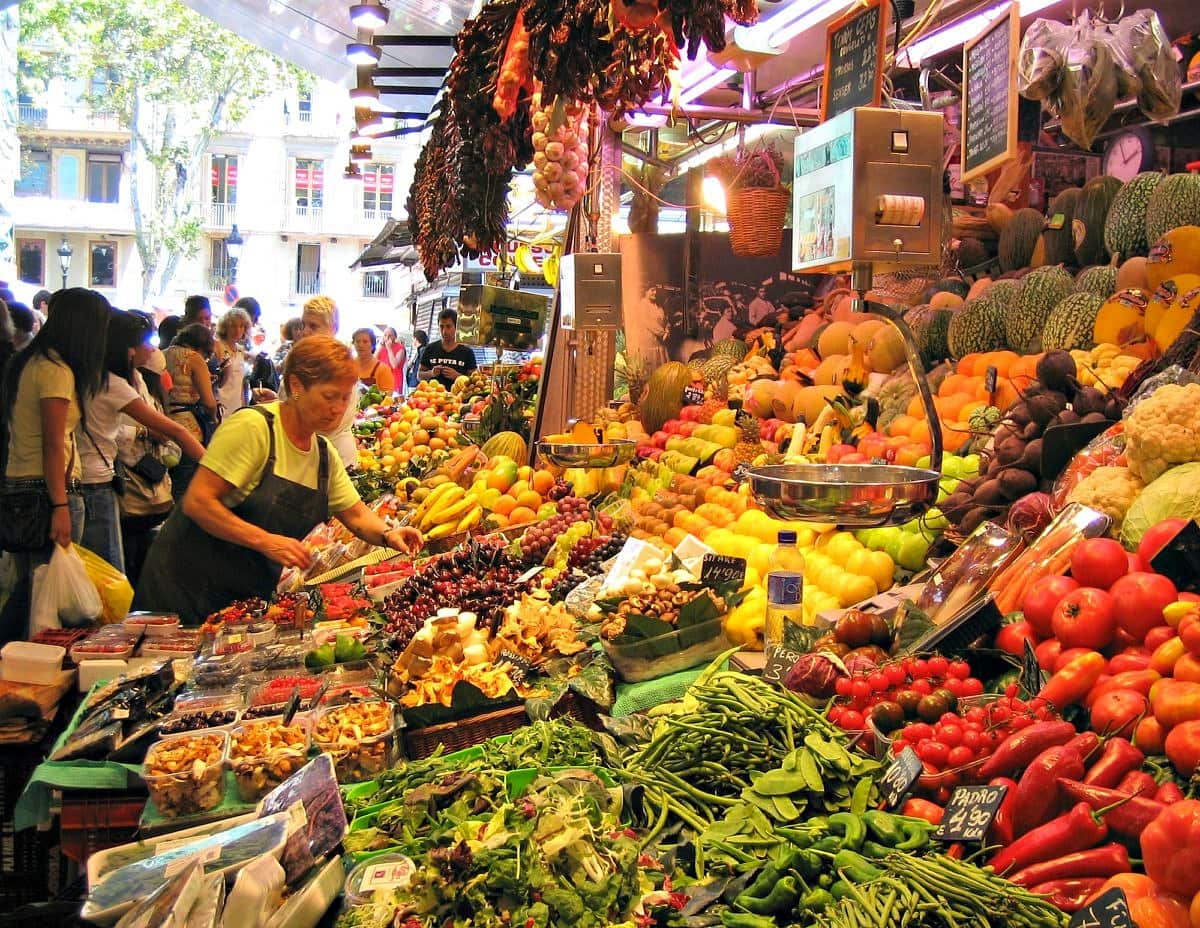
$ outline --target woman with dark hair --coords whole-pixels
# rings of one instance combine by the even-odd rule
[[[170,417],[181,425],[202,445],[206,445],[215,430],[218,419],[217,403],[207,362],[214,352],[213,332],[206,325],[196,323],[182,327],[165,353],[166,371],[172,382],[168,396]],[[173,493],[177,502],[181,499],[195,469],[194,463],[184,460],[172,470]]]
[[[125,571],[118,499],[124,488],[117,467],[120,416],[125,414],[145,428],[177,443],[187,456],[198,461],[203,454],[203,447],[183,426],[163,415],[142,399],[138,389],[137,363],[146,363],[151,349],[147,340],[153,328],[143,317],[115,309],[109,325],[105,360],[106,374],[102,388],[86,403],[87,428],[78,427],[76,437],[82,461],[82,488],[86,511],[82,542],[83,546],[101,556],[120,571]]]
[[[403,395],[405,391],[407,356],[407,350],[404,342],[399,336],[395,328],[388,326],[384,330],[376,357],[388,367],[392,375],[392,381],[394,389]]]
[[[395,386],[390,366],[376,356],[377,338],[373,330],[365,327],[355,331],[352,336],[352,343],[355,350],[360,383],[366,388],[377,387],[383,394],[392,394]]]
[[[15,341],[15,332],[12,319],[5,305],[0,301],[0,381],[2,381],[4,371],[10,358],[16,352]]]
[[[17,582],[0,614],[0,644],[27,636],[33,569],[48,561],[55,543],[65,547],[80,539],[84,526],[84,506],[81,490],[82,467],[74,438],[76,426],[87,427],[86,405],[100,388],[110,307],[103,295],[80,287],[57,291],[50,300],[50,315],[26,350],[14,356],[7,367],[0,392],[0,435],[5,446],[0,454],[6,483],[11,487],[26,486],[46,494],[51,510],[50,530],[43,551],[14,554]]]
[[[421,534],[412,528],[391,528],[361,501],[331,443],[320,434],[337,428],[357,389],[357,365],[348,347],[330,336],[309,335],[296,344],[286,359],[284,371],[284,399],[236,412],[217,431],[183,501],[170,515],[149,553],[135,592],[135,608],[175,611],[186,624],[195,625],[230,601],[272,595],[284,567],[309,568],[313,554],[301,541],[313,527],[334,516],[356,536],[369,543],[411,553],[420,548]]]
[[[183,326],[183,322],[180,316],[176,315],[168,315],[162,319],[158,326],[158,347],[164,351],[172,344],[177,334]]]
[[[419,382],[419,372],[423,354],[429,342],[429,335],[423,330],[418,329],[413,332],[415,345],[412,357],[408,365],[405,381],[408,388],[415,388]]]

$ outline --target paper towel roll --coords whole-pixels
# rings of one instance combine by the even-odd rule
[[[915,227],[921,224],[925,210],[925,201],[922,197],[910,195],[879,195],[877,202],[877,224]]]

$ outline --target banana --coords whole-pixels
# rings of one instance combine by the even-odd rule
[[[444,500],[457,490],[465,493],[460,486],[451,482],[440,485],[430,492],[414,514],[413,521],[419,524]]]
[[[483,509],[477,502],[468,513],[459,521],[454,530],[454,534],[458,534],[470,530],[482,519]]]
[[[514,262],[521,273],[529,275],[542,274],[542,268],[538,265],[529,245],[525,243],[521,243],[517,248],[514,254]]]
[[[554,249],[543,261],[542,272],[544,278],[549,286],[556,286],[558,281],[558,276],[560,260],[560,247],[556,245]]]
[[[1177,628],[1184,617],[1200,609],[1200,604],[1187,601],[1178,601],[1168,604],[1163,610],[1163,616],[1165,620],[1170,627]]]
[[[430,527],[448,523],[453,527],[458,521],[472,506],[476,504],[475,500],[464,493],[462,496],[456,497],[451,501],[438,506],[427,515],[424,524]]]
[[[436,526],[427,532],[425,532],[425,536],[428,540],[443,538],[453,533],[455,527],[455,523],[444,523]]]

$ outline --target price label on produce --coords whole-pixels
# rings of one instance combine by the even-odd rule
[[[533,672],[534,666],[528,659],[507,649],[499,651],[499,662],[507,661],[513,666],[509,674],[513,682],[519,684],[524,683]]]
[[[952,794],[945,808],[943,820],[934,836],[940,840],[950,842],[982,842],[1008,789],[1003,785],[960,786]]]
[[[530,581],[546,568],[542,565],[536,565],[519,576],[515,582],[519,584],[525,583]]]
[[[763,679],[769,682],[781,685],[788,672],[804,653],[784,646],[768,646],[766,650],[766,659],[763,672]]]
[[[746,579],[747,560],[739,557],[716,554],[705,554],[702,559],[700,580],[701,584],[711,587],[726,585],[733,585],[739,590]]]
[[[1088,905],[1076,912],[1069,921],[1069,928],[1134,928],[1126,896],[1122,889],[1114,888],[1107,891]]]
[[[898,809],[920,776],[923,768],[922,763],[912,746],[905,748],[895,759],[881,779],[879,785],[885,808],[891,810]]]
[[[683,389],[682,401],[684,405],[702,405],[705,400],[704,390],[693,386],[688,386]]]

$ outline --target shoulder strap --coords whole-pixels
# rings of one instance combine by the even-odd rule
[[[317,489],[322,495],[328,497],[329,471],[329,460],[330,444],[326,438],[318,434],[315,437],[318,443],[319,458],[318,484]]]
[[[262,406],[243,407],[254,410],[266,420],[268,431],[269,446],[268,455],[260,481],[273,471],[276,457],[276,445],[274,429],[274,415]]]

